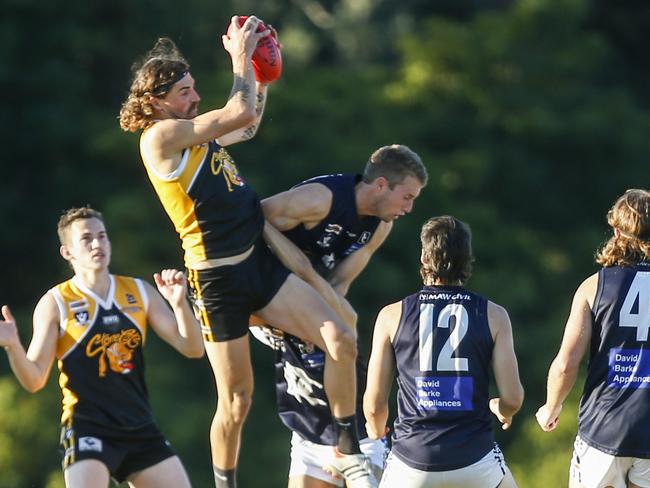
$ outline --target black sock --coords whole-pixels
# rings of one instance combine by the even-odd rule
[[[214,475],[216,488],[236,488],[236,469],[223,470],[215,466],[213,466]]]
[[[348,417],[340,418],[333,417],[335,430],[337,439],[337,447],[342,454],[357,454],[361,453],[359,444],[356,414]]]

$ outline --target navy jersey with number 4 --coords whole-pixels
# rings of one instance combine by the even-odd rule
[[[361,176],[352,174],[335,174],[312,178],[301,183],[296,186],[317,183],[326,186],[332,193],[332,202],[329,214],[317,225],[309,230],[302,224],[283,233],[310,258],[314,267],[323,274],[332,269],[343,259],[368,243],[380,222],[380,218],[368,216],[359,217],[356,202],[355,187],[361,180]]]
[[[650,458],[650,352],[648,345],[650,322],[650,265],[644,263],[634,267],[608,267],[599,271],[597,291],[593,306],[593,326],[589,366],[579,413],[579,434],[586,443],[600,450],[616,456]]]
[[[398,415],[394,427],[392,452],[410,467],[425,471],[445,471],[465,467],[484,457],[494,446],[491,416],[488,405],[489,371],[494,343],[490,332],[487,315],[487,299],[458,286],[426,286],[417,293],[406,297],[402,302],[402,315],[393,342],[397,370],[398,394]]]

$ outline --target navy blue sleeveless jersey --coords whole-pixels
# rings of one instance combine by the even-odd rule
[[[273,346],[276,352],[275,362],[276,390],[279,417],[285,426],[311,442],[322,445],[336,445],[336,438],[330,409],[324,389],[324,370],[325,354],[321,349],[286,333],[281,337],[276,337]],[[367,371],[365,363],[358,359],[356,364],[357,370],[357,405],[358,433],[360,440],[367,437],[362,409],[362,397],[365,390]]]
[[[593,307],[593,328],[588,371],[579,412],[579,434],[587,444],[612,455],[627,457],[650,458],[650,349],[648,345],[648,334],[650,326],[650,265],[644,263],[633,267],[611,267],[600,270],[598,277],[598,288]]]
[[[465,467],[481,459],[494,447],[491,416],[488,405],[489,371],[494,343],[490,331],[487,316],[487,300],[462,287],[450,286],[426,286],[420,291],[402,300],[402,315],[393,343],[398,375],[398,416],[394,425],[392,452],[410,467],[425,471],[445,471]]]
[[[302,224],[283,233],[309,257],[314,267],[323,274],[332,269],[344,258],[364,246],[371,238],[380,222],[380,218],[367,216],[360,217],[357,212],[355,192],[355,187],[361,180],[361,175],[345,174],[337,174],[317,177],[305,181],[295,186],[316,183],[325,185],[333,194],[330,212],[318,225],[311,229],[306,229]]]

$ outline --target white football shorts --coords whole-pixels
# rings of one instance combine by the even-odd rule
[[[438,487],[451,488],[496,488],[501,482],[505,476],[507,468],[504,457],[496,442],[494,448],[478,461],[468,466],[454,470],[442,471],[422,471],[409,466],[393,454],[389,454],[386,465],[379,487],[384,488],[406,487],[413,488],[434,488]]]
[[[612,486],[616,488],[627,488],[627,480],[643,488],[650,488],[650,459],[646,459],[630,457],[620,457],[608,454],[586,444],[578,435],[575,440],[570,469],[570,477],[573,482],[584,488],[598,488]]]
[[[334,458],[334,451],[333,446],[322,445],[313,443],[303,438],[298,434],[293,431],[291,442],[291,461],[289,471],[289,477],[307,476],[324,481],[338,487],[343,487],[344,483],[342,479],[335,478],[323,469],[324,466],[331,464]],[[361,450],[373,466],[383,470],[384,464],[388,450],[384,442],[380,440],[362,439],[360,443]]]

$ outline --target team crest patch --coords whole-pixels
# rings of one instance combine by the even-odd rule
[[[221,148],[218,152],[214,153],[210,162],[211,166],[211,172],[215,175],[223,174],[224,179],[229,192],[234,191],[233,186],[237,186],[241,187],[246,184],[239,174],[238,169],[232,158],[225,149]]]
[[[89,451],[102,452],[103,449],[102,440],[94,437],[87,436],[85,437],[80,437],[78,443],[78,449],[80,452],[85,451]]]

